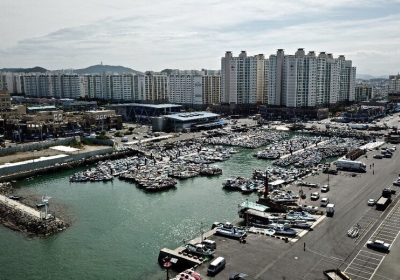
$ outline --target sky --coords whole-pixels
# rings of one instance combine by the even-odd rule
[[[294,54],[298,48],[305,48],[306,52],[310,51],[331,53],[336,57],[343,54],[357,67],[357,74],[383,75],[396,74],[400,71],[400,0],[333,0],[329,1],[313,0],[171,0],[164,1],[148,0],[62,0],[2,0],[0,59],[0,68],[40,66],[50,70],[84,68],[96,64],[119,65],[142,71],[160,71],[166,68],[179,69],[220,69],[221,57],[229,50],[236,56],[244,49],[248,55],[264,54],[268,56],[275,53],[278,48],[285,49],[285,54]]]

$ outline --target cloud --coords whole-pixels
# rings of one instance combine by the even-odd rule
[[[353,0],[320,1],[316,0],[288,1],[276,1],[254,0],[250,2],[236,0],[226,1],[211,0],[195,1],[119,1],[107,2],[110,16],[98,18],[91,14],[92,22],[74,21],[74,26],[69,26],[67,21],[64,26],[46,34],[22,38],[13,46],[0,50],[0,64],[6,67],[24,67],[38,65],[51,69],[84,67],[102,61],[108,64],[125,65],[141,71],[150,70],[161,70],[165,68],[198,69],[203,68],[216,69],[220,67],[220,59],[227,49],[237,53],[241,50],[247,50],[249,55],[263,53],[267,56],[275,52],[277,48],[285,48],[287,53],[293,53],[299,47],[304,47],[310,50],[345,54],[357,67],[373,69],[377,71],[397,71],[391,58],[400,56],[394,49],[400,49],[400,33],[396,30],[400,23],[400,15],[389,12],[399,7],[399,1],[369,0],[361,2]],[[386,61],[393,68],[384,68],[382,61]],[[370,58],[375,55],[381,58],[380,63]],[[96,12],[100,15],[106,14],[96,6]],[[67,17],[63,13],[59,17]],[[370,16],[375,13],[380,16]]]

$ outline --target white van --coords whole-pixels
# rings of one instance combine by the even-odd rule
[[[224,258],[223,257],[219,257],[217,258],[211,262],[211,263],[208,267],[207,271],[209,275],[214,275],[221,271],[224,267],[225,269],[226,262]]]
[[[128,142],[128,138],[126,137],[122,137],[121,140],[121,142]]]

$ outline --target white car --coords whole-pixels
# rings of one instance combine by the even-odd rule
[[[375,204],[375,200],[373,199],[369,199],[367,205],[370,206],[374,206]]]
[[[310,199],[313,200],[318,200],[320,196],[318,192],[315,192],[311,194]]]
[[[329,185],[325,185],[321,188],[321,192],[328,192],[330,188],[329,189]]]
[[[329,198],[322,198],[320,202],[320,206],[322,207],[326,207],[329,203]]]
[[[304,204],[302,205],[300,205],[300,206],[303,211],[307,211],[311,213],[314,213],[318,211],[318,207],[317,206],[313,206]]]

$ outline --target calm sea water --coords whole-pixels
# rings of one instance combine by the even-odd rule
[[[173,249],[182,244],[183,240],[200,236],[201,222],[208,231],[214,221],[231,221],[237,218],[238,203],[246,199],[256,201],[256,194],[244,195],[238,192],[223,191],[221,183],[226,177],[237,176],[250,177],[254,168],[266,169],[270,161],[256,160],[252,155],[255,150],[238,149],[242,152],[234,155],[231,160],[219,164],[225,174],[217,177],[199,177],[179,182],[176,189],[158,193],[147,193],[133,184],[115,179],[111,182],[85,183],[69,183],[68,177],[77,170],[74,170],[43,176],[30,181],[23,181],[19,184],[21,193],[34,193],[52,197],[50,206],[56,204],[62,205],[75,220],[66,231],[50,237],[29,239],[0,225],[0,279],[153,279],[165,279],[165,273],[159,266],[157,262],[159,250],[165,247]]]

